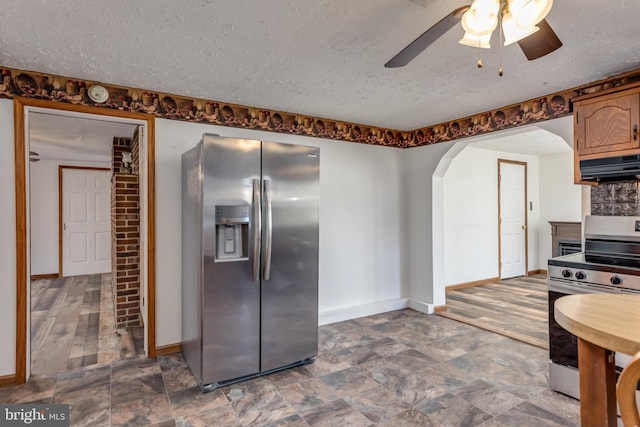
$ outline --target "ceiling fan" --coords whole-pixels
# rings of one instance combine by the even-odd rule
[[[533,0],[476,0],[471,4],[457,8],[443,18],[408,45],[384,65],[388,68],[403,67],[407,64],[460,21],[465,29],[465,36],[459,43],[488,49],[491,34],[500,20],[502,24],[501,31],[504,27],[506,37],[506,26],[511,14],[510,9],[526,7],[537,2]],[[517,42],[528,60],[535,60],[552,52],[561,47],[562,43],[548,23],[544,18],[532,25],[527,34],[520,34],[525,38],[520,38]],[[477,12],[477,8],[481,8],[488,2],[491,7],[497,8],[492,18],[496,21],[492,28],[469,35],[467,13]],[[552,0],[546,0],[546,13],[551,8]],[[505,39],[505,45],[511,43]],[[480,61],[478,67],[482,66]]]

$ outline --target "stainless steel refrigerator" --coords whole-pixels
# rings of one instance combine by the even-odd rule
[[[205,133],[200,143],[182,156],[182,350],[190,369],[204,391],[258,375],[312,361],[317,354],[318,342],[318,246],[319,224],[319,148],[253,140],[225,138]]]

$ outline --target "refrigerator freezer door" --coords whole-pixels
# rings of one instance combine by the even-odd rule
[[[261,329],[262,334],[261,353],[261,371],[268,371],[315,356],[318,348],[318,271],[319,199],[319,148],[267,142],[262,143],[262,172],[268,194],[263,199],[263,210],[270,206],[272,211],[263,213],[263,267]],[[270,255],[264,253],[270,240]],[[264,237],[270,233],[270,238]]]
[[[202,227],[202,144],[198,145],[182,155],[182,301],[182,352],[196,380],[201,383],[202,379],[202,364],[201,341],[202,334],[201,311],[202,253],[201,245]]]
[[[217,239],[215,214],[217,205],[229,210],[236,206],[239,211],[250,213],[247,242],[253,242],[255,223],[254,199],[252,193],[254,180],[260,180],[260,141],[240,140],[203,135],[203,244],[202,343],[202,384],[211,384],[260,372],[260,287],[258,282],[252,280],[253,247],[248,248],[248,257],[215,262]]]

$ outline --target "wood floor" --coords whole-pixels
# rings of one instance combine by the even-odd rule
[[[108,364],[112,361],[135,356],[140,353],[140,345],[136,346],[133,337],[141,335],[126,329],[116,329],[114,312],[111,274],[90,275],[38,280],[31,282],[31,373],[42,375],[55,375],[63,371],[96,364]]]
[[[446,296],[447,311],[438,314],[451,319],[456,320],[495,332],[548,350],[548,297],[546,279],[546,275],[532,275],[532,276],[509,279],[498,282],[473,287],[447,291]]]

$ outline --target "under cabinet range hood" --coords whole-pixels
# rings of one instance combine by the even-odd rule
[[[640,154],[638,155],[616,156],[603,158],[584,160],[580,160],[580,172],[582,181],[604,182],[627,181],[636,181],[640,180]]]

